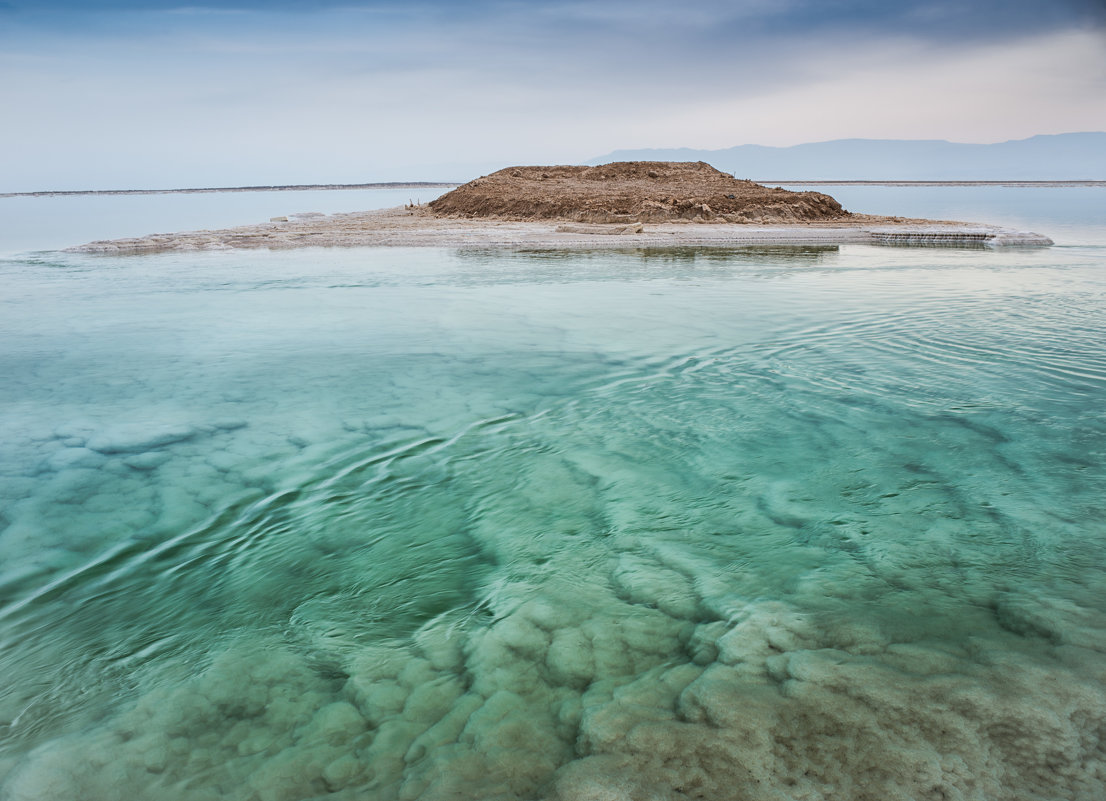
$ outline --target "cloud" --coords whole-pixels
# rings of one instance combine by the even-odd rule
[[[93,177],[130,172],[153,185],[366,180],[391,165],[459,161],[576,161],[621,147],[658,146],[725,147],[743,143],[786,144],[848,136],[928,137],[990,142],[1038,133],[1105,128],[1106,40],[1089,4],[1074,0],[1043,6],[1012,1],[984,0],[976,4],[704,0],[686,11],[659,0],[529,3],[494,0],[469,4],[431,2],[318,4],[241,2],[194,5],[123,0],[82,6],[63,22],[16,12],[0,33],[0,103],[18,123],[0,131],[0,176],[24,176],[32,189],[51,184],[114,185],[122,181]],[[65,3],[41,0],[55,12]]]
[[[835,68],[819,78],[760,93],[734,93],[708,99],[692,98],[668,116],[657,118],[646,136],[637,139],[641,146],[684,146],[719,148],[745,143],[785,145],[839,138],[949,139],[972,142],[995,142],[1041,134],[1106,129],[1106,108],[1087,99],[1106,95],[1106,44],[1090,31],[1062,31],[1043,36],[995,43],[981,48],[937,50],[903,40],[862,48],[837,58]]]
[[[908,29],[921,36],[936,36],[945,39],[974,40],[1027,31],[1043,32],[1070,26],[1106,26],[1106,8],[1100,0],[1053,0],[1047,4],[1034,0],[974,0],[970,4],[948,0],[910,0],[888,4],[885,0],[701,0],[691,5],[677,5],[665,0],[557,0],[539,3],[514,0],[478,0],[462,3],[446,0],[240,0],[223,2],[175,0],[6,0],[6,4],[40,17],[77,16],[84,18],[132,13],[185,12],[193,14],[227,12],[311,16],[334,11],[406,15],[444,26],[463,24],[518,27],[516,23],[552,34],[598,32],[679,36],[685,32],[729,38],[839,30],[851,26],[894,35]]]

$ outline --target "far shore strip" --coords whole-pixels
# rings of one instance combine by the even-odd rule
[[[767,225],[695,222],[641,223],[594,225],[551,220],[530,222],[437,217],[423,207],[399,207],[390,209],[329,215],[306,213],[274,218],[269,222],[226,229],[157,234],[134,238],[97,241],[66,249],[70,252],[119,255],[166,252],[247,249],[289,249],[311,247],[389,247],[572,248],[840,244],[849,243],[872,244],[971,246],[1040,246],[1054,244],[1044,235],[981,224],[856,215],[847,220],[824,223]]]

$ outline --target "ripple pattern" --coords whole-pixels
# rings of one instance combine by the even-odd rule
[[[331,255],[316,279],[309,262],[268,265],[263,254],[134,259],[103,270],[27,261],[5,268],[15,297],[4,338],[0,531],[0,800],[125,797],[192,800],[701,798],[765,801],[793,798],[1097,799],[1106,794],[1106,605],[1101,566],[1106,555],[1106,343],[1106,285],[1101,248],[1002,253],[852,247],[744,252],[403,253],[379,265],[380,252]]]

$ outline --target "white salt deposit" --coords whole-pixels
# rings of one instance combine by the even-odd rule
[[[1102,761],[1101,728],[1106,709],[1100,653],[1074,644],[1057,653],[1047,640],[1029,641],[1008,633],[981,612],[976,633],[959,648],[933,640],[901,640],[894,631],[857,623],[836,626],[781,601],[752,602],[732,621],[691,623],[642,606],[607,602],[598,616],[575,595],[533,598],[488,625],[427,624],[410,643],[367,648],[353,660],[324,669],[275,640],[245,639],[229,644],[208,666],[177,688],[152,690],[86,732],[42,745],[5,784],[5,801],[44,801],[63,797],[232,798],[286,801],[307,798],[520,798],[595,799],[699,797],[738,799],[818,798],[843,794],[850,798],[1092,798],[1104,791],[1102,774],[1087,768]],[[1100,641],[1103,632],[1066,619],[1070,631]]]

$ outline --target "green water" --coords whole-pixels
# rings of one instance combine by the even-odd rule
[[[100,258],[39,254],[0,262],[0,437],[0,799],[171,799],[1101,799],[1106,778],[1106,522],[1106,247],[1086,245],[1011,251],[858,247],[566,252],[350,250]]]

